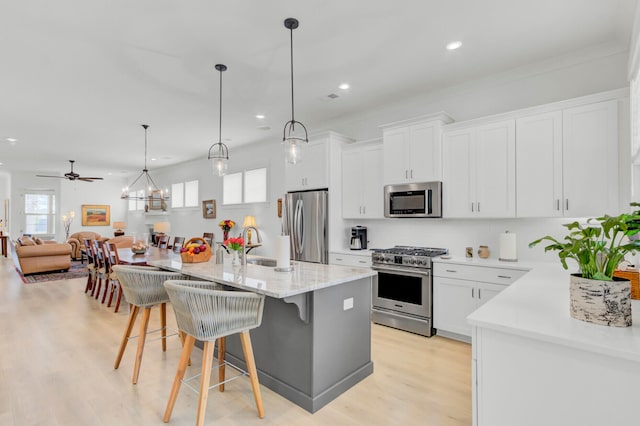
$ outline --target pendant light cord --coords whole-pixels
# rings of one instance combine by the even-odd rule
[[[223,70],[219,70],[220,78],[220,85],[219,111],[219,143],[222,143],[221,140],[222,117],[222,78]]]
[[[142,127],[144,128],[145,134],[145,149],[144,154],[145,160],[144,167],[144,171],[147,171],[147,130],[149,126],[145,124],[143,124]]]
[[[292,117],[292,123],[295,123],[294,112],[294,79],[293,75],[294,71],[293,66],[293,28],[290,28],[290,56],[291,62],[290,66],[291,70],[291,95]]]

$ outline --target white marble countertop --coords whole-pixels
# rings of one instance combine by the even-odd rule
[[[499,331],[597,353],[638,362],[640,361],[640,301],[632,301],[633,323],[631,327],[620,328],[591,324],[571,318],[569,314],[569,276],[572,271],[564,270],[559,261],[553,263],[531,262],[525,264],[532,269],[526,274],[484,305],[467,317],[468,321],[475,326]]]
[[[293,271],[289,272],[277,272],[271,267],[249,264],[245,266],[232,267],[230,258],[225,258],[225,264],[214,264],[214,258],[207,262],[183,264],[178,256],[171,259],[148,260],[148,264],[169,270],[181,272],[192,277],[215,282],[276,298],[283,298],[305,293],[376,275],[371,269],[337,265],[330,265],[292,261]],[[261,257],[249,255],[248,259]]]

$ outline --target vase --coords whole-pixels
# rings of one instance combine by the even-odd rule
[[[581,274],[571,274],[570,279],[570,316],[579,320],[596,324],[619,327],[627,327],[632,325],[630,281],[615,277],[613,281],[606,281],[582,278]]]
[[[229,236],[229,231],[223,231],[223,242],[228,240]]]
[[[232,266],[240,266],[241,264],[238,251],[233,250],[232,253]]]

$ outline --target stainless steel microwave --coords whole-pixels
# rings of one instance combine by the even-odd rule
[[[442,217],[442,182],[426,182],[420,183],[389,185],[384,186],[384,213],[385,217],[394,218],[438,218]]]

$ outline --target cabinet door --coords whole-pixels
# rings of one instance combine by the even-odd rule
[[[476,139],[473,149],[475,156],[475,185],[476,199],[475,209],[478,217],[515,217],[515,120],[508,121],[476,127]]]
[[[447,331],[467,336],[471,336],[471,326],[467,323],[466,317],[476,309],[475,292],[475,282],[470,281],[439,277],[434,277],[434,299],[433,322],[436,329]]]
[[[406,159],[409,171],[409,181],[413,182],[442,181],[442,155],[441,148],[442,144],[440,126],[432,123],[411,126],[408,144],[408,155]]]
[[[562,111],[554,112],[516,119],[516,170],[517,174],[516,203],[517,217],[547,217],[562,216],[563,205],[562,184]]]
[[[302,160],[296,164],[285,163],[286,185],[288,191],[328,188],[328,144],[325,140],[321,142],[310,143],[302,147]]]
[[[360,150],[343,151],[342,162],[342,214],[344,218],[361,218],[362,214],[363,196],[362,198],[363,176],[363,156]]]
[[[384,202],[383,195],[384,191],[383,184],[382,175],[380,171],[383,167],[383,150],[381,146],[365,150],[361,159],[362,171],[361,175],[362,183],[362,217],[367,218],[383,218],[384,214]]]
[[[475,162],[471,162],[471,148],[474,138],[474,134],[473,129],[465,129],[444,133],[443,141],[443,217],[472,217],[475,213],[475,193],[472,194],[471,177],[475,172]]]
[[[478,308],[486,303],[506,288],[508,286],[493,283],[479,282],[477,285],[477,290],[475,294],[476,304],[476,308]]]
[[[384,184],[392,184],[405,183],[408,181],[409,173],[405,160],[405,147],[409,137],[409,128],[399,128],[401,129],[385,130],[383,136],[384,166]]]
[[[564,187],[564,215],[573,217],[598,216],[605,214],[618,214],[618,172],[617,168],[618,148],[617,125],[617,101],[613,100],[569,109],[563,110],[563,165]]]

